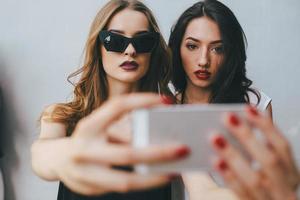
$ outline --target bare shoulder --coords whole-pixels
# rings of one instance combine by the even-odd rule
[[[42,112],[41,116],[41,120],[45,120],[50,119],[52,115],[56,108],[57,108],[58,104],[52,104],[47,106],[46,106]]]
[[[40,120],[40,133],[39,138],[41,139],[54,138],[65,137],[66,135],[66,125],[62,123],[53,121],[52,119],[53,113],[57,107],[57,104],[53,104],[48,106],[47,106],[42,113]]]

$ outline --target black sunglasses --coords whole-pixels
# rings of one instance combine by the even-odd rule
[[[159,33],[155,32],[149,32],[143,33],[133,37],[134,38],[129,38],[122,35],[105,30],[101,30],[99,34],[100,41],[101,41],[107,51],[118,52],[123,53],[130,43],[131,43],[135,49],[137,53],[148,53],[152,51],[157,44],[159,40]]]

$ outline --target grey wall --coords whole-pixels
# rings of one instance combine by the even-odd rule
[[[71,87],[66,80],[67,75],[79,67],[82,60],[83,49],[91,21],[99,8],[107,1],[91,0],[38,1],[30,0],[0,0],[0,83],[3,93],[4,109],[1,126],[1,142],[5,155],[1,160],[1,165],[5,180],[6,200],[51,200],[56,198],[57,188],[56,183],[49,183],[41,180],[32,173],[30,165],[30,145],[38,135],[37,120],[40,113],[45,106],[54,102],[64,102],[71,93]],[[298,104],[300,97],[298,86],[300,71],[300,52],[298,48],[300,44],[300,2],[296,0],[277,1],[271,0],[256,0],[250,1],[224,0],[223,2],[231,8],[237,16],[247,35],[249,44],[248,53],[248,75],[254,81],[255,85],[273,98],[274,118],[289,137],[295,150],[299,153],[300,147],[299,143],[300,111]],[[196,1],[188,0],[147,0],[146,3],[152,8],[167,40],[171,26],[183,10]]]

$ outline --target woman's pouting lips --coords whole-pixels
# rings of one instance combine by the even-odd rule
[[[211,74],[211,73],[206,70],[200,70],[202,69],[195,71],[194,73],[198,79],[202,80],[206,80],[210,78]]]
[[[127,71],[132,71],[136,70],[139,66],[139,64],[137,62],[133,61],[127,61],[123,62],[120,66],[121,68]]]

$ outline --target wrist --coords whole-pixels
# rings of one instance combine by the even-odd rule
[[[51,139],[53,138],[49,139],[39,139],[33,143],[32,148],[31,146],[32,164],[32,168],[33,170],[39,177],[48,181],[55,181],[60,180],[59,174],[62,174],[59,172],[63,169],[62,166],[64,165],[66,156],[65,154],[68,153],[68,149],[70,149],[70,145],[69,138],[59,138]]]
[[[70,153],[72,149],[72,139],[70,138],[62,138],[57,141],[56,146],[55,152],[52,156],[52,159],[50,159],[54,161],[52,163],[49,167],[49,169],[53,175],[58,180],[62,180],[62,176],[65,174],[64,170],[67,164],[67,161],[70,156]]]

